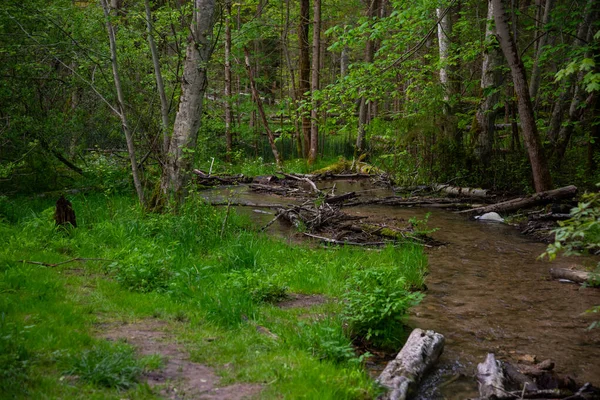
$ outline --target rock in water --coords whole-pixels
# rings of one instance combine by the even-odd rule
[[[502,222],[504,222],[504,220],[498,213],[494,212],[489,212],[480,216],[476,216],[475,219],[483,221]]]

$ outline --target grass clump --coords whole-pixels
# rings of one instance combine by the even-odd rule
[[[135,385],[143,370],[139,362],[135,357],[134,352],[132,348],[121,344],[113,345],[107,342],[97,344],[92,348],[74,356],[68,362],[72,365],[64,372],[68,375],[75,376],[94,385],[108,387],[106,388],[128,389]]]

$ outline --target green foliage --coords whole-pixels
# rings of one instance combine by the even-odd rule
[[[7,321],[5,312],[0,313],[0,394],[8,392],[22,386],[28,380],[29,368],[30,364],[34,361],[30,352],[27,348],[25,338],[29,333],[32,326],[19,327],[15,323]],[[7,288],[1,288],[0,295],[6,293]]]
[[[554,230],[555,238],[555,242],[547,246],[547,251],[540,256],[542,257],[546,256],[551,260],[555,259],[558,254],[562,252],[567,256],[574,255],[579,255],[583,253],[596,253],[600,247],[600,193],[595,192],[584,194],[577,206],[571,210],[571,219],[559,222],[560,227]],[[600,286],[600,261],[596,266],[591,282],[588,282],[593,286]],[[596,313],[600,312],[600,306],[596,306],[586,312],[592,313]],[[600,327],[600,321],[594,321],[589,327],[589,329]]]
[[[404,333],[403,319],[407,310],[411,307],[419,303],[422,298],[422,294],[409,292],[406,280],[397,266],[383,266],[378,268],[359,269],[353,273],[348,280],[346,286],[344,315],[349,325],[349,330],[354,337],[362,337],[373,342],[386,347],[392,347],[402,341]]]
[[[128,346],[117,344],[114,345],[107,342],[98,344],[91,349],[85,351],[81,354],[74,355],[67,362],[70,366],[65,373],[96,385],[111,388],[128,389],[135,385],[143,370],[140,364],[136,359],[132,348]]]

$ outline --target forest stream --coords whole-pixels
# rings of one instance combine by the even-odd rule
[[[372,206],[343,208],[347,214],[389,219],[394,218],[407,220],[414,217],[422,219],[430,212],[428,228],[440,228],[430,236],[446,244],[428,249],[429,268],[426,296],[420,305],[411,310],[408,326],[434,330],[447,337],[444,352],[436,368],[424,382],[418,399],[463,399],[477,397],[476,366],[485,359],[486,353],[494,352],[498,358],[515,363],[535,357],[538,361],[553,359],[558,373],[570,375],[578,382],[589,382],[600,387],[600,329],[586,330],[593,320],[583,312],[600,302],[600,290],[548,279],[550,263],[536,259],[547,247],[519,233],[513,226],[497,223],[477,222],[451,212],[438,209]],[[290,203],[289,199],[248,191],[245,185],[212,191],[211,200],[232,198],[261,203]],[[336,194],[352,191],[360,192],[362,196],[391,196],[392,190],[374,187],[367,181],[345,182],[337,181]],[[257,223],[265,224],[274,217],[264,212],[257,212],[250,207],[241,207],[241,212],[250,214]],[[568,267],[586,260],[572,257],[556,259],[551,266]],[[278,236],[289,237],[289,227],[274,223],[268,230]],[[375,375],[385,365],[379,365],[371,371]]]

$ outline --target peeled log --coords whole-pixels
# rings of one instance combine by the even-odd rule
[[[488,353],[485,362],[478,364],[477,369],[478,370],[477,377],[479,384],[479,388],[480,398],[483,399],[493,398],[493,396],[500,398],[505,396],[506,394],[504,387],[505,376],[500,362],[496,360],[493,353]]]
[[[458,213],[478,214],[492,212],[509,212],[531,207],[550,203],[556,200],[573,197],[577,191],[577,187],[572,185],[565,187],[548,191],[540,192],[528,197],[523,197],[482,207],[475,208],[468,210],[458,211]]]
[[[575,270],[560,268],[550,268],[550,272],[551,276],[555,279],[566,279],[578,283],[588,283],[600,281],[600,275],[590,272]]]
[[[444,336],[433,331],[424,331],[418,328],[413,330],[406,343],[395,359],[388,363],[386,367],[377,380],[383,386],[390,390],[381,398],[388,400],[405,400],[409,394],[415,390],[418,384],[424,375],[430,368],[437,361],[443,350],[445,340]]]
[[[441,184],[435,184],[431,187],[437,191],[441,191],[446,193],[450,195],[462,197],[468,197],[483,198],[488,197],[488,191],[485,189],[473,188],[463,187],[459,187]]]

